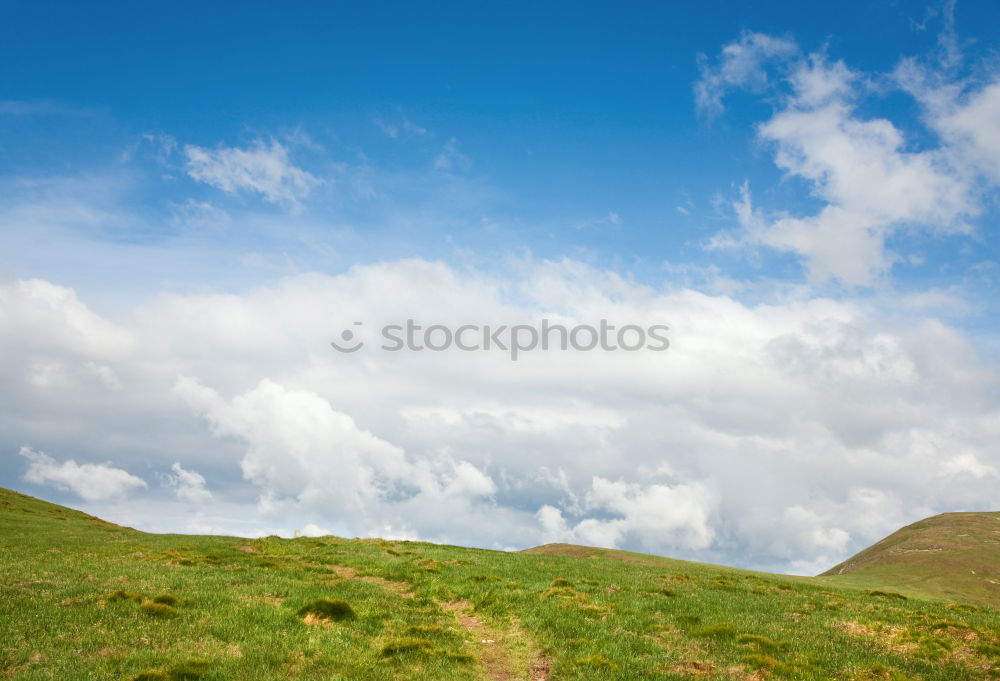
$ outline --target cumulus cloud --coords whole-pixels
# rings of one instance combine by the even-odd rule
[[[351,417],[332,408],[328,401],[313,391],[291,389],[267,379],[251,390],[228,401],[191,378],[179,377],[173,391],[206,417],[217,436],[238,436],[249,445],[240,463],[243,477],[259,489],[260,509],[271,515],[296,509],[338,519],[342,526],[359,535],[387,531],[394,534],[407,531],[409,514],[402,507],[424,506],[438,513],[461,511],[469,502],[490,497],[497,489],[491,479],[471,463],[444,455],[418,461],[411,460],[402,449],[359,428]]]
[[[332,533],[312,523],[309,523],[300,530],[297,531],[297,536],[312,537],[319,537],[328,536]]]
[[[155,470],[170,470],[174,494],[208,503],[202,472],[213,481],[212,515],[198,521],[214,531],[249,534],[315,526],[340,536],[394,536],[511,549],[554,540],[596,544],[779,570],[821,570],[905,522],[939,511],[995,507],[1000,423],[996,372],[961,332],[934,317],[926,305],[906,309],[876,300],[778,296],[755,304],[672,284],[644,285],[576,261],[523,261],[507,277],[415,259],[355,267],[341,275],[300,274],[238,294],[176,293],[153,299],[123,321],[104,320],[68,291],[51,300],[18,281],[0,285],[0,296],[17,314],[7,314],[4,341],[10,353],[0,397],[1,444],[44,436],[53,447],[115,452],[116,462],[138,457]],[[426,323],[532,323],[544,317],[559,322],[664,323],[672,330],[667,353],[529,352],[513,363],[508,353],[386,352],[379,349],[379,327],[415,316]],[[328,343],[355,320],[366,348],[352,355],[337,354]],[[27,368],[45,363],[61,365],[65,381],[37,381]],[[87,365],[111,366],[127,390],[108,388]],[[103,352],[71,331],[88,318],[86,328],[109,345]],[[186,516],[171,526],[162,509],[145,513],[163,529],[189,527]]]
[[[15,280],[0,288],[0,348],[7,352],[15,352],[18,342],[30,342],[36,356],[46,349],[57,349],[60,353],[72,347],[76,355],[109,358],[127,350],[133,342],[128,332],[95,314],[79,300],[74,290],[39,279]]]
[[[191,177],[228,193],[247,191],[262,195],[266,201],[296,206],[320,182],[317,178],[292,164],[287,147],[272,139],[269,144],[260,141],[248,148],[224,147],[212,149],[191,145],[184,146],[187,173]]]
[[[981,173],[993,183],[1000,183],[1000,117],[1000,73],[995,69],[986,71],[987,76],[977,79],[962,79],[952,78],[928,64],[914,58],[901,60],[892,75],[901,88],[913,96],[924,108],[926,122],[931,129],[941,136],[957,163],[962,163]]]
[[[594,477],[585,498],[585,515],[595,512],[611,517],[585,517],[571,527],[558,508],[545,504],[536,514],[548,541],[572,542],[605,547],[637,546],[649,551],[659,552],[703,550],[710,546],[715,536],[709,517],[715,505],[706,487],[700,483],[675,485],[630,483]]]
[[[758,137],[774,151],[774,163],[791,177],[804,181],[822,205],[813,214],[793,215],[783,211],[768,212],[754,207],[748,185],[744,185],[734,207],[742,231],[720,235],[709,244],[714,247],[761,245],[800,256],[813,283],[835,280],[851,286],[868,286],[885,274],[900,257],[886,249],[887,240],[904,229],[942,235],[970,232],[969,220],[981,212],[984,192],[1000,182],[996,153],[1000,148],[1000,89],[995,82],[971,91],[949,75],[905,60],[897,70],[895,81],[929,107],[928,125],[940,135],[940,144],[916,146],[890,119],[862,115],[858,102],[866,93],[869,77],[818,53],[799,58],[790,48],[778,55],[786,59],[781,76],[774,85],[780,102],[773,116],[758,127]],[[749,49],[746,36],[723,49],[720,66],[707,70],[695,91],[713,92],[764,84],[763,76],[725,76],[724,65],[736,55],[762,53]],[[743,57],[753,65],[760,60]],[[718,102],[719,95],[706,101]]]
[[[163,475],[165,484],[175,489],[177,498],[183,501],[193,504],[200,504],[213,500],[213,495],[206,487],[206,479],[196,471],[184,469],[180,464],[175,462],[171,467],[171,473]]]
[[[124,497],[138,489],[147,487],[146,482],[124,470],[105,464],[78,464],[72,459],[60,463],[46,454],[25,446],[20,448],[19,455],[27,459],[29,466],[23,477],[26,481],[36,484],[53,486],[58,489],[69,490],[75,493],[86,501],[109,501]]]
[[[264,489],[266,497],[272,505],[289,497],[321,503],[337,514],[362,514],[375,502],[394,493],[409,471],[400,449],[358,428],[351,417],[335,410],[320,396],[308,391],[292,390],[266,379],[252,390],[227,403],[214,391],[187,377],[180,377],[174,391],[208,418],[215,433],[225,436],[239,436],[248,442],[249,448],[240,465],[245,478]]]

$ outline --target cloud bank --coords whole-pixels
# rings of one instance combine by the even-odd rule
[[[6,374],[2,393],[8,437],[43,444],[53,456],[21,452],[29,461],[27,481],[67,488],[94,502],[136,491],[155,499],[136,474],[166,476],[165,494],[200,507],[203,521],[216,531],[249,533],[317,526],[345,536],[395,536],[516,549],[548,541],[573,541],[778,569],[817,570],[906,521],[947,508],[995,507],[1000,456],[993,444],[1000,429],[997,375],[960,332],[930,315],[897,315],[891,301],[793,297],[755,305],[667,283],[656,289],[574,261],[523,261],[512,279],[420,259],[355,267],[341,275],[301,274],[240,294],[163,294],[123,320],[101,319],[66,288],[40,280],[0,285],[4,345]],[[569,323],[608,320],[659,322],[671,327],[671,348],[663,353],[531,351],[513,363],[505,353],[388,353],[373,343],[354,355],[337,354],[327,343],[358,318],[372,326],[412,316],[439,323],[532,321],[544,316]],[[59,462],[83,440],[109,464]],[[150,472],[120,469],[140,459]]]

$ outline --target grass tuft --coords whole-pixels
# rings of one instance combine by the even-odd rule
[[[745,634],[738,637],[737,642],[741,644],[755,646],[762,651],[769,652],[786,650],[789,646],[788,641],[776,641],[768,637],[754,634]]]
[[[320,598],[305,605],[296,612],[301,617],[312,615],[317,618],[338,621],[353,619],[357,616],[349,604],[341,600],[335,600],[324,598]]]
[[[438,636],[443,635],[448,632],[441,624],[432,624],[430,625],[413,625],[406,628],[404,634],[408,636]]]
[[[742,662],[749,667],[756,670],[765,670],[783,676],[792,676],[795,672],[794,668],[787,664],[771,656],[760,654],[753,654],[742,657]]]
[[[675,597],[678,595],[676,591],[666,588],[652,588],[648,589],[644,589],[643,593],[668,597]]]
[[[178,603],[178,599],[174,596],[170,594],[161,594],[156,596],[152,600],[153,602],[170,606],[175,607]]]
[[[430,641],[422,639],[411,638],[391,640],[384,644],[380,652],[381,657],[392,657],[409,654],[429,654],[433,652],[433,647]]]
[[[558,587],[552,587],[541,593],[541,597],[546,599],[553,598],[576,598],[582,595],[581,593],[570,587],[562,586]]]
[[[143,601],[145,597],[141,594],[136,592],[130,592],[123,590],[118,590],[109,595],[106,600],[110,602],[117,601],[131,601],[139,603]]]
[[[168,672],[168,678],[172,681],[196,681],[206,675],[212,665],[211,661],[204,659],[192,659],[174,666]]]
[[[715,623],[717,624],[708,625],[695,629],[690,632],[690,636],[701,638],[711,638],[720,639],[731,638],[737,635],[736,629],[731,624],[725,623]]]
[[[140,611],[149,616],[159,618],[171,618],[177,615],[177,611],[171,605],[149,601],[142,603],[139,607]]]
[[[935,631],[952,628],[957,629],[971,629],[971,627],[966,623],[953,620],[942,620],[932,623],[929,627],[930,630]]]
[[[880,590],[869,590],[867,594],[874,597],[892,600],[907,600],[907,597],[897,592]]]
[[[916,655],[932,660],[938,660],[942,658],[950,652],[953,646],[948,640],[914,629],[909,629],[898,639],[903,643],[915,643],[917,647]]]
[[[155,670],[147,670],[132,678],[132,681],[197,681],[205,676],[212,666],[211,661],[204,659],[193,659],[178,664],[165,671]]]
[[[596,654],[591,656],[575,660],[575,665],[579,666],[613,670],[618,669],[618,665],[613,662],[603,655]]]

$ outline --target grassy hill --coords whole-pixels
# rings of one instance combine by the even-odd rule
[[[1000,512],[987,513],[948,513],[925,519],[903,528],[823,574],[834,576],[842,583],[871,588],[888,585],[902,592],[965,600],[1000,608]]]
[[[135,681],[313,679],[317,680],[512,681],[691,679],[939,680],[1000,678],[1000,614],[991,608],[906,597],[887,589],[868,590],[840,581],[851,577],[798,578],[764,574],[628,553],[556,545],[514,554],[411,542],[336,538],[262,539],[145,534],[6,490],[0,490],[0,679],[118,680]]]

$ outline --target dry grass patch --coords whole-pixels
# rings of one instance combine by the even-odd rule
[[[390,591],[404,598],[413,598],[414,594],[410,590],[410,585],[405,582],[389,580],[381,577],[370,575],[359,575],[358,571],[351,567],[338,565],[328,565],[328,569],[343,579],[363,581],[380,587]]]
[[[672,664],[668,668],[669,673],[685,676],[697,677],[708,676],[714,674],[716,670],[716,666],[708,662],[692,660],[686,660]]]

